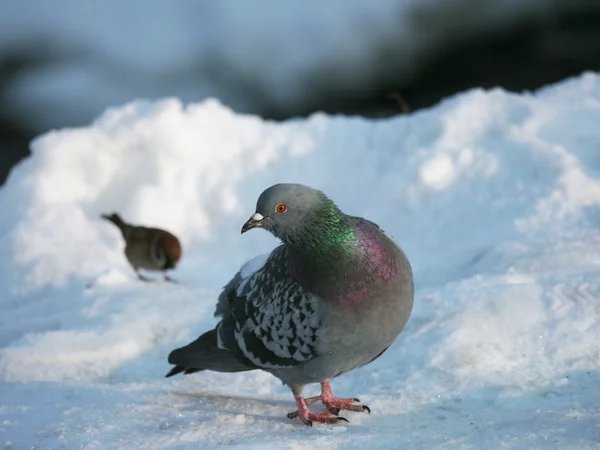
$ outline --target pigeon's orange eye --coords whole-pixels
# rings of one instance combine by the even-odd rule
[[[276,211],[277,213],[281,214],[287,211],[287,206],[285,204],[281,203],[278,206],[277,204]]]

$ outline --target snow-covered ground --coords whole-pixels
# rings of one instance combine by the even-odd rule
[[[200,101],[211,95],[238,112],[276,112],[293,115],[322,104],[323,96],[336,94],[350,100],[359,101],[386,85],[398,85],[412,78],[436,51],[449,43],[476,38],[483,33],[502,33],[522,23],[554,20],[563,13],[600,8],[598,0],[285,0],[202,0],[128,0],[81,1],[77,0],[5,0],[0,3],[0,63],[22,69],[12,74],[0,96],[3,115],[26,125],[27,129],[46,130],[53,127],[87,124],[108,106],[124,104],[134,98],[158,98],[173,96],[189,101]],[[539,51],[561,52],[561,46],[553,41],[549,44],[542,39]]]
[[[586,74],[529,96],[476,90],[451,98],[431,110],[380,121],[322,115],[278,124],[234,113],[213,100],[185,106],[173,98],[154,103],[133,103],[107,111],[89,127],[51,131],[32,144],[33,156],[16,167],[0,194],[0,444],[6,449],[222,448],[229,445],[244,448],[598,448],[600,435],[600,76]],[[372,415],[348,413],[349,425],[306,427],[284,416],[295,407],[290,392],[269,374],[258,372],[235,374],[202,373],[165,380],[168,353],[214,325],[213,311],[219,290],[245,260],[276,245],[273,237],[261,231],[240,235],[240,226],[254,210],[256,198],[264,188],[281,181],[300,182],[325,190],[347,213],[365,216],[378,223],[403,246],[414,266],[417,288],[415,310],[399,341],[377,362],[332,381],[339,396],[357,396],[372,408]],[[124,259],[119,232],[98,215],[115,210],[131,222],[164,227],[179,235],[185,247],[181,265],[174,275],[181,283],[139,283]]]

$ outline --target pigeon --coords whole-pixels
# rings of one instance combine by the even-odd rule
[[[126,257],[136,273],[139,279],[143,281],[152,281],[140,273],[140,269],[144,269],[150,271],[160,271],[164,272],[175,268],[181,257],[182,253],[182,248],[179,239],[169,232],[158,228],[149,228],[142,226],[137,226],[126,223],[116,212],[109,215],[103,214],[101,217],[111,222],[118,227],[122,234],[126,244],[124,251]],[[167,281],[173,282],[174,280],[165,273],[164,278]]]
[[[259,369],[271,373],[291,389],[298,409],[287,415],[309,426],[318,423],[332,424],[349,421],[338,414],[342,410],[370,412],[370,408],[355,398],[339,398],[333,395],[329,380],[369,364],[381,356],[394,342],[407,322],[413,308],[414,288],[412,268],[405,254],[375,223],[363,218],[344,214],[323,192],[300,184],[277,184],[265,190],[258,199],[255,213],[246,221],[241,230],[242,234],[254,228],[262,228],[280,239],[281,243],[270,254],[254,258],[245,264],[226,285],[217,300],[215,316],[221,318],[215,329],[208,331],[187,346],[173,350],[168,357],[168,363],[175,365],[166,377],[181,373],[188,374],[205,370],[221,372],[241,372]],[[303,397],[304,386],[320,382],[321,395],[308,398]],[[320,400],[328,412],[316,413],[309,411],[308,406]]]

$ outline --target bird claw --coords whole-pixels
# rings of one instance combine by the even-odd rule
[[[330,412],[337,411],[338,414],[340,410],[347,410],[357,412],[366,412],[371,413],[371,409],[366,405],[358,404],[354,404],[354,402],[358,402],[359,400],[355,398],[351,398],[347,399],[334,397],[333,399],[327,399],[324,403],[327,408]]]
[[[339,408],[330,408],[332,409],[328,409],[328,411],[324,413],[319,414],[321,415],[331,415],[338,416],[339,412]],[[300,416],[300,412],[297,410],[287,414],[287,418],[292,419],[296,418]],[[312,414],[314,413],[310,413],[308,414]]]
[[[339,416],[340,410],[347,410],[357,412],[366,412],[371,413],[371,409],[368,406],[360,404],[359,398],[340,398],[333,395],[328,381],[321,382],[322,390],[321,395],[317,396],[304,398],[300,395],[295,395],[296,402],[299,409],[286,415],[290,420],[299,417],[302,422],[308,426],[312,426],[313,421],[324,423],[333,424],[341,422],[349,422],[348,419]],[[312,413],[308,410],[307,405],[310,405],[320,400],[326,408],[327,412],[318,414]]]
[[[369,407],[365,405],[357,405],[351,404],[350,400],[355,400],[353,399],[339,399],[335,398],[334,402],[337,406],[333,406],[331,403],[325,404],[328,412],[322,413],[317,413],[307,412],[304,417],[299,410],[294,411],[287,414],[287,418],[291,419],[298,418],[307,426],[312,426],[313,422],[329,424],[337,424],[341,422],[349,423],[349,420],[344,417],[338,415],[342,409],[358,412],[365,412],[372,413]]]
[[[336,424],[343,422],[349,423],[349,420],[343,417],[339,416],[332,416],[326,413],[321,414],[308,412],[305,416],[301,415],[297,411],[288,414],[288,418],[294,418],[299,416],[301,421],[307,426],[312,427],[313,423]]]

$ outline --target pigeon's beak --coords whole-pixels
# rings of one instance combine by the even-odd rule
[[[254,213],[250,218],[243,226],[241,230],[242,234],[248,231],[253,228],[262,227],[262,221],[266,218],[259,213]]]

